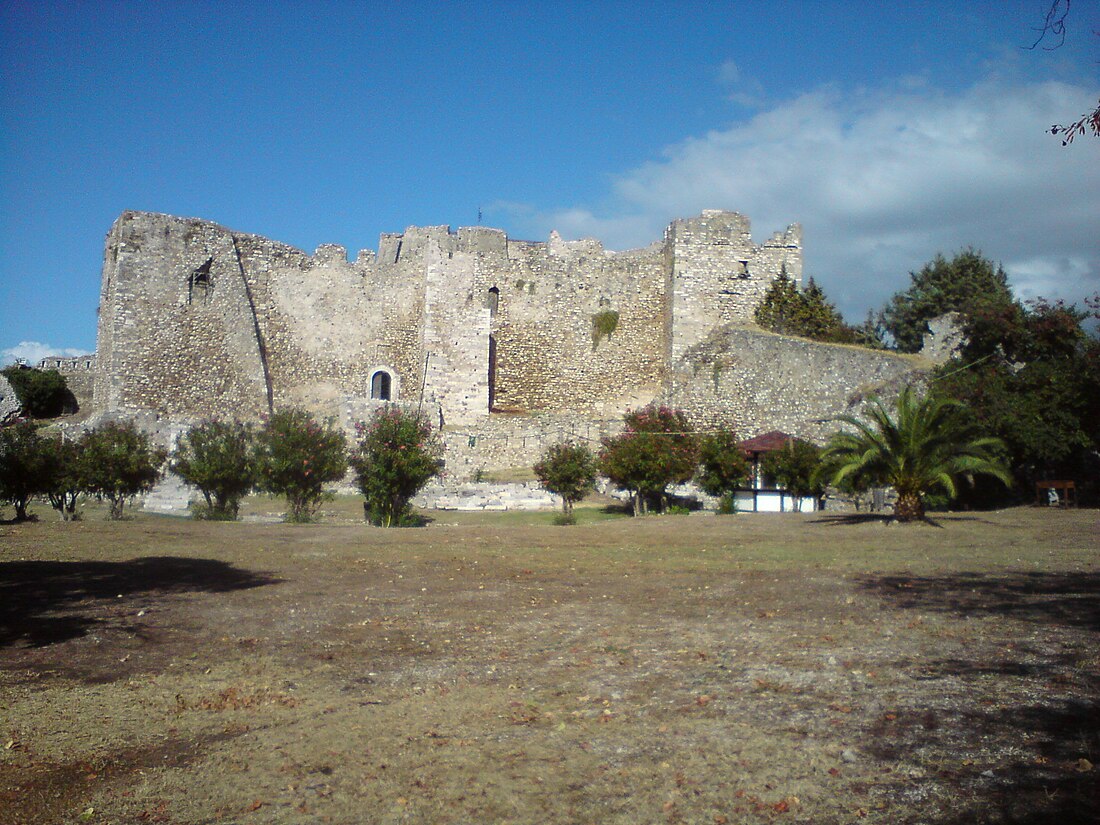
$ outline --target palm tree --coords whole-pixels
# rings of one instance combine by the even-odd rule
[[[969,481],[977,474],[991,475],[1009,486],[1013,480],[998,454],[1003,447],[999,439],[981,436],[960,412],[964,407],[960,402],[930,394],[920,398],[907,386],[896,401],[896,419],[892,417],[880,399],[873,399],[866,412],[869,422],[850,416],[839,418],[855,430],[837,432],[832,436],[823,456],[834,468],[832,482],[840,485],[847,477],[894,486],[898,495],[895,510],[896,519],[905,522],[924,518],[924,495],[940,489],[952,498],[957,494],[956,482],[961,477]]]

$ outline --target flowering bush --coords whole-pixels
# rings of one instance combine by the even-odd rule
[[[296,408],[273,413],[256,436],[255,457],[258,489],[286,497],[288,505],[287,521],[311,522],[324,496],[323,484],[341,479],[347,471],[346,436],[329,420],[322,425],[308,412]]]
[[[624,432],[617,437],[603,439],[599,458],[601,471],[618,488],[632,493],[634,514],[644,514],[652,504],[663,510],[665,502],[665,491],[668,485],[686,482],[694,476],[698,459],[698,444],[683,412],[663,406],[649,406],[626,414]]]
[[[359,488],[366,500],[365,507],[368,519],[379,526],[389,527],[407,523],[410,510],[409,502],[429,480],[440,473],[442,446],[426,419],[392,406],[377,412],[370,422],[357,424],[360,443],[350,460]]]
[[[204,496],[206,507],[193,510],[195,516],[218,520],[233,520],[237,518],[240,501],[253,487],[256,475],[253,451],[253,434],[250,426],[237,422],[230,423],[211,420],[192,428],[180,440],[171,468],[187,484],[198,488]]]

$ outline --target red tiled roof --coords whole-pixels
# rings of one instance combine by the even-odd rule
[[[755,453],[772,451],[786,447],[789,442],[796,439],[792,436],[786,433],[779,431],[772,431],[764,434],[759,435],[741,442],[742,449],[749,453]]]

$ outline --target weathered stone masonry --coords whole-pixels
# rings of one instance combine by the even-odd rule
[[[442,422],[454,471],[529,466],[554,434],[607,433],[626,410],[659,399],[682,405],[697,423],[734,425],[745,436],[781,425],[795,435],[820,436],[815,421],[846,411],[865,384],[897,382],[917,367],[903,358],[770,336],[752,328],[752,311],[781,271],[799,283],[802,276],[801,234],[797,224],[755,246],[747,218],[733,212],[707,211],[696,218],[673,221],[661,242],[642,249],[611,253],[595,240],[565,242],[555,232],[546,243],[519,241],[491,228],[410,227],[403,233],[382,236],[377,254],[366,249],[350,262],[343,247],[324,245],[312,255],[259,236],[238,233],[206,221],[127,211],[111,227],[105,250],[94,385],[94,407],[104,411],[152,410],[172,418],[233,417],[255,419],[274,408],[298,405],[345,422],[388,400],[421,406]]]

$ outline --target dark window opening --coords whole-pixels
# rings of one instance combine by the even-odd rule
[[[204,264],[191,273],[188,279],[188,303],[200,302],[205,304],[213,287],[213,279],[211,273],[213,258],[209,258]]]
[[[390,374],[380,370],[374,374],[371,380],[371,398],[375,400],[390,401],[392,380]]]
[[[488,290],[486,305],[490,310],[491,316],[495,316],[497,313],[499,305],[499,289],[495,286]]]

